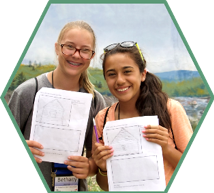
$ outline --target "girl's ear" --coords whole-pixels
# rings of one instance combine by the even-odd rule
[[[146,76],[147,70],[145,68],[144,71],[142,73],[141,82],[144,82],[146,78]]]
[[[59,44],[57,43],[55,43],[55,51],[58,57],[59,53],[60,50],[59,49]]]

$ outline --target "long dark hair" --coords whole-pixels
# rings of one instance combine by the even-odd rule
[[[141,83],[140,90],[140,94],[135,104],[136,108],[141,116],[156,115],[158,116],[159,120],[159,125],[163,126],[169,130],[171,127],[171,122],[169,113],[167,107],[168,95],[162,91],[162,83],[160,79],[156,76],[153,74],[149,72],[147,72],[145,81]],[[143,72],[146,67],[146,62],[145,57],[143,60],[136,46],[129,48],[125,48],[118,46],[106,53],[102,56],[103,62],[102,67],[103,65],[103,74],[105,78],[105,63],[108,56],[118,53],[122,53],[127,54],[133,59],[138,66],[141,73]]]

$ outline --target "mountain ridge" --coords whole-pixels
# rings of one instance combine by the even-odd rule
[[[199,75],[198,71],[181,70],[177,70],[179,71],[172,71],[156,73],[152,73],[159,77],[161,81],[175,82],[179,82],[192,79],[195,78],[196,78],[200,77],[200,73]]]

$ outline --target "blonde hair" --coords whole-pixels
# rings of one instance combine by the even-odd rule
[[[76,28],[83,29],[84,29],[91,33],[93,38],[93,47],[95,51],[96,43],[96,39],[95,34],[93,30],[89,24],[83,21],[74,21],[66,24],[62,29],[58,37],[57,43],[58,41],[59,45],[61,41],[62,40],[64,35],[68,30]],[[90,81],[88,77],[88,70],[85,70],[81,75],[79,81],[80,86],[84,88],[87,92],[92,94],[94,98],[94,86]]]

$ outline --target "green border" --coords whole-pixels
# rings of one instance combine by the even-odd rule
[[[9,87],[12,82],[19,67],[37,32],[49,8],[51,4],[84,4],[82,3],[89,4],[120,4],[139,4],[137,3],[144,4],[164,4],[177,29],[179,34],[183,41],[187,49],[187,50],[191,57],[204,83],[206,88],[208,91],[211,98],[193,134],[180,160],[167,186],[164,192],[168,192],[175,177],[183,162],[185,157],[189,150],[200,128],[203,121],[209,110],[209,109],[213,102],[214,98],[214,96],[196,60],[189,46],[187,41],[184,36],[171,10],[168,4],[165,0],[135,0],[130,3],[130,0],[115,0],[117,1],[112,0],[106,1],[108,0],[104,0],[101,2],[98,0],[90,0],[90,3],[86,0],[49,0],[38,22],[20,58],[7,84],[0,98],[1,98],[2,101],[15,127],[28,153],[41,179],[47,191],[47,192],[51,192],[44,177],[39,168],[27,144],[9,108],[4,98]],[[148,191],[150,192],[148,193],[156,193],[154,192]]]

